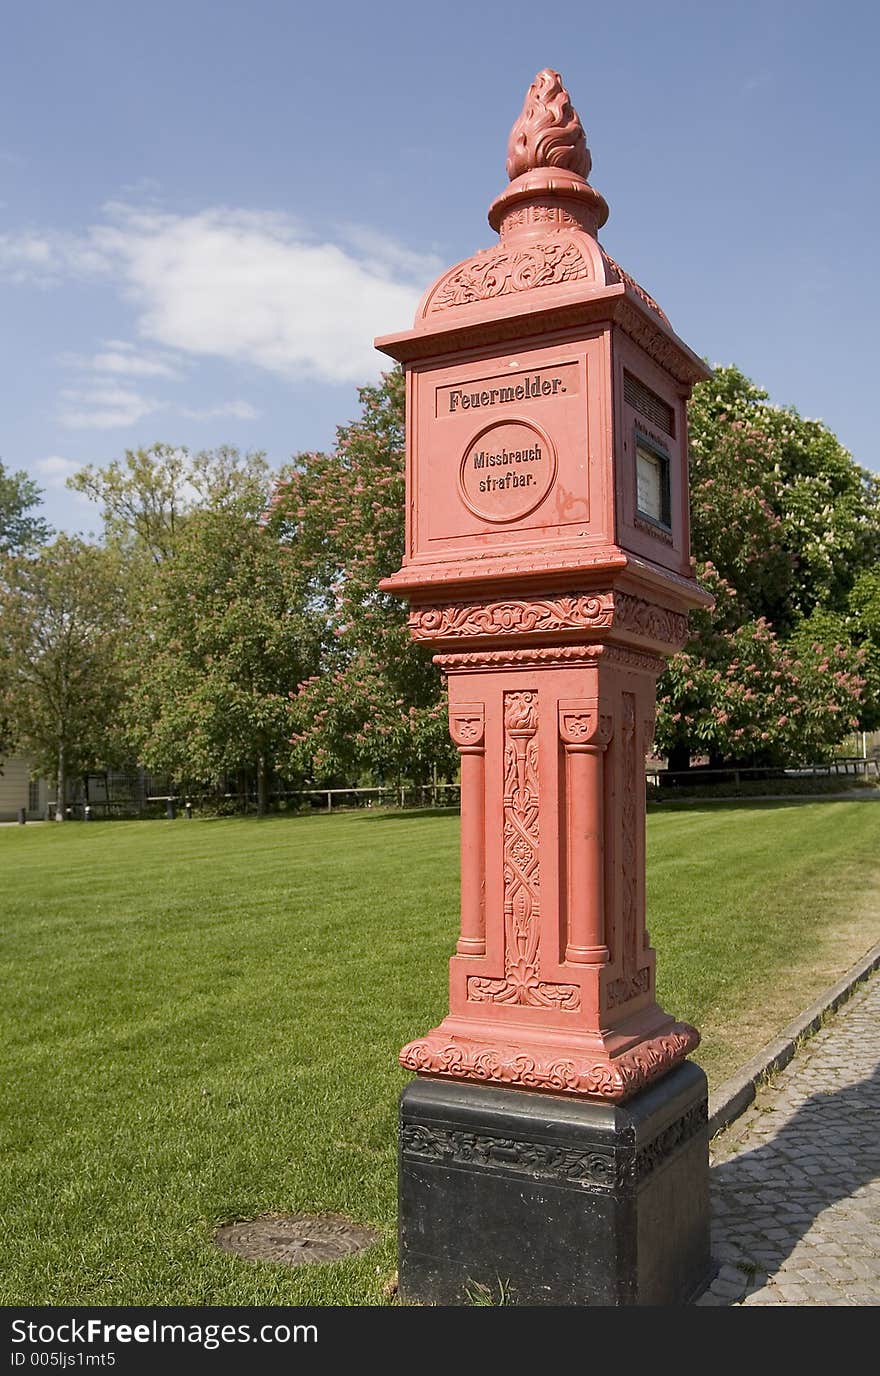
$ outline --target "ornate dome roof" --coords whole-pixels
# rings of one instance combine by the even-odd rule
[[[417,312],[416,324],[436,321],[447,312],[464,312],[480,303],[551,287],[571,289],[578,297],[593,289],[622,283],[665,323],[669,324],[656,302],[598,246],[596,234],[609,215],[606,201],[587,181],[592,162],[584,130],[559,73],[547,68],[538,74],[527,93],[522,113],[513,126],[508,143],[507,170],[511,182],[489,207],[489,223],[500,233],[500,243],[480,251],[446,271],[427,292]]]

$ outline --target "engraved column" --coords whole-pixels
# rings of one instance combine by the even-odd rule
[[[597,704],[584,700],[566,700],[559,703],[559,727],[566,758],[567,941],[565,960],[583,964],[603,964],[609,960],[609,950],[605,944],[604,883],[604,753],[612,734],[612,718],[599,713]]]
[[[456,949],[460,955],[484,955],[486,948],[485,904],[485,712],[483,703],[462,704],[450,710],[450,733],[459,750],[461,766],[461,927]]]

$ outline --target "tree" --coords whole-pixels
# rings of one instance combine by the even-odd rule
[[[682,652],[673,657],[658,686],[658,746],[668,753],[671,771],[689,768],[691,754],[707,754],[713,767],[728,761],[776,764],[813,761],[855,727],[865,685],[860,657],[840,622],[816,614],[814,619],[802,621],[790,640],[780,638],[765,617],[749,618],[732,587],[707,563],[700,568],[701,579],[717,599],[714,610],[691,613],[691,640]]]
[[[138,661],[144,668],[133,676],[128,705],[129,734],[139,757],[150,769],[171,775],[178,783],[220,782],[225,774],[244,770],[256,776],[259,814],[266,812],[268,781],[273,770],[287,765],[290,753],[290,691],[315,668],[316,635],[304,611],[300,574],[289,554],[259,522],[244,498],[219,509],[192,511],[150,579],[141,622]]]
[[[320,672],[302,683],[293,703],[294,754],[301,768],[320,780],[350,782],[362,776],[428,779],[435,767],[450,774],[458,759],[447,734],[445,693],[427,652],[413,643],[406,629],[406,611],[399,598],[378,591],[378,580],[399,568],[404,550],[404,381],[401,369],[394,369],[376,386],[360,388],[361,416],[338,430],[333,453],[303,453],[284,474],[274,496],[270,525],[287,544],[307,583],[309,605],[322,617],[325,629]]]
[[[802,418],[794,408],[772,406],[766,393],[734,367],[724,367],[695,387],[689,411],[689,434],[693,553],[698,560],[709,561],[734,585],[751,615],[766,615],[781,633],[819,606],[845,612],[850,590],[860,570],[874,566],[880,556],[880,476],[862,469],[823,422]]]
[[[147,450],[130,451],[104,467],[89,466],[71,478],[69,485],[101,504],[106,539],[128,566],[129,614],[136,637],[128,665],[125,718],[130,748],[149,769],[170,775],[178,784],[218,784],[229,773],[243,771],[257,780],[258,811],[265,812],[271,771],[288,764],[290,751],[289,694],[315,668],[314,633],[303,609],[300,578],[275,537],[261,529],[272,486],[271,472],[262,453],[245,453],[227,446],[193,455],[186,449],[158,443]]]
[[[198,510],[248,509],[256,515],[265,509],[271,488],[270,470],[262,452],[241,453],[228,445],[193,455],[185,448],[158,443],[147,449],[127,450],[122,461],[116,460],[103,467],[88,465],[68,479],[68,486],[101,505],[106,539],[130,550],[145,552],[155,564],[170,556],[189,515]]]
[[[116,551],[61,535],[30,558],[22,554],[7,557],[0,568],[0,718],[5,719],[11,745],[31,755],[40,771],[56,779],[61,817],[67,778],[113,763],[121,748],[118,724],[124,689],[124,649],[126,618],[123,571]]]
[[[41,503],[42,493],[38,486],[22,471],[10,472],[0,460],[0,556],[12,554],[44,544],[50,538],[51,530],[48,524],[42,517],[32,514],[32,509]]]
[[[699,577],[717,594],[716,611],[692,616],[692,639],[659,682],[658,742],[675,766],[687,767],[691,754],[706,753],[712,761],[769,763],[818,755],[874,710],[872,655],[880,662],[880,637],[870,631],[867,608],[874,605],[867,577],[880,555],[880,496],[877,479],[859,467],[826,426],[770,404],[767,394],[732,366],[696,388],[691,408],[692,542]],[[455,762],[446,732],[444,696],[428,654],[410,642],[401,601],[377,592],[377,581],[400,566],[404,540],[404,410],[402,373],[395,368],[378,386],[361,389],[361,418],[340,429],[333,454],[301,454],[275,495],[272,523],[291,543],[308,578],[311,604],[324,615],[327,631],[320,675],[302,685],[293,705],[300,761],[323,778],[350,778],[360,771],[399,775],[426,772],[432,759],[451,770]]]
[[[691,615],[692,637],[683,654],[674,659],[658,685],[657,741],[674,769],[688,767],[691,754],[707,753],[711,762],[774,763],[819,756],[876,712],[870,636],[855,589],[880,556],[880,489],[877,478],[860,467],[821,421],[802,419],[794,409],[771,406],[766,393],[730,366],[695,388],[690,411],[692,546],[700,579],[717,595],[716,611]]]
[[[876,563],[859,571],[850,590],[848,614],[846,624],[854,642],[860,646],[864,657],[861,670],[866,680],[866,689],[859,726],[866,731],[880,728],[880,567]]]

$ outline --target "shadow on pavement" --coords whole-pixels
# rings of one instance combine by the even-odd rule
[[[713,1253],[719,1261],[749,1272],[754,1267],[757,1280],[775,1274],[822,1213],[832,1205],[849,1198],[880,1176],[880,1065],[871,1076],[834,1092],[813,1094],[774,1133],[768,1112],[766,1130],[773,1133],[765,1143],[714,1166],[710,1173],[713,1217]],[[843,1256],[850,1251],[844,1243],[817,1244],[833,1271],[836,1250]],[[752,1134],[761,1134],[761,1117],[751,1127]],[[854,1205],[854,1226],[858,1229],[858,1204]]]

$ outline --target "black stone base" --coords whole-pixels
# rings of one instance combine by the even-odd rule
[[[624,1105],[616,1106],[462,1082],[420,1079],[405,1087],[400,1103],[399,1190],[400,1297],[431,1304],[501,1303],[578,1306],[674,1305],[686,1303],[708,1284],[712,1274],[709,1247],[707,1088],[705,1074],[687,1062]]]

